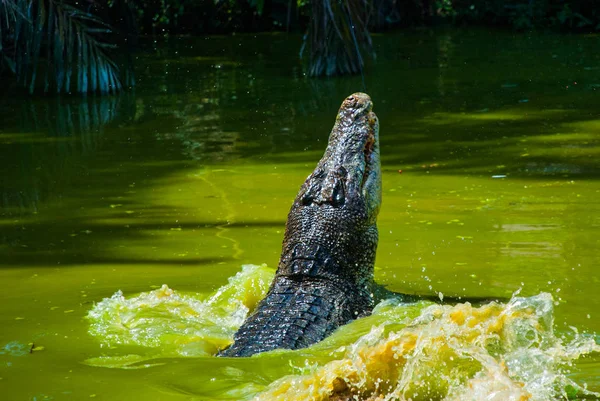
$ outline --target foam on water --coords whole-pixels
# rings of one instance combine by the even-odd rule
[[[161,356],[175,355],[186,356],[197,356],[212,355],[232,342],[233,336],[248,314],[265,295],[274,275],[274,270],[265,266],[245,265],[239,273],[229,279],[229,282],[206,299],[197,294],[182,294],[164,285],[159,289],[143,293],[127,299],[120,290],[110,298],[106,298],[93,306],[87,316],[90,323],[89,333],[99,338],[103,345],[136,345],[160,349]],[[116,358],[87,360],[91,364],[110,360],[120,365]],[[124,365],[137,360],[136,358],[127,358],[122,361]]]
[[[577,396],[599,396],[568,377],[573,362],[582,356],[600,351],[600,347],[591,336],[571,332],[569,339],[559,337],[553,330],[553,300],[550,294],[542,293],[532,297],[514,297],[507,303],[492,302],[479,307],[466,303],[454,305],[438,305],[425,302],[405,305],[394,299],[385,300],[375,308],[373,315],[351,323],[324,342],[301,352],[309,358],[313,355],[331,354],[327,362],[307,364],[298,374],[281,378],[255,397],[255,401],[264,400],[439,400],[457,401],[480,400],[497,401],[520,400],[545,401]],[[110,356],[88,359],[86,363],[96,366],[129,368],[154,366],[140,362],[167,356],[210,356],[233,341],[233,334],[266,293],[275,271],[264,266],[247,265],[224,286],[209,297],[180,294],[166,286],[128,299],[120,292],[100,302],[89,312],[90,332],[106,345],[136,345],[156,350],[155,354]],[[362,333],[356,341],[348,340],[344,333]],[[259,390],[246,391],[255,384],[247,383],[248,388],[240,392],[246,395]],[[285,351],[297,356],[299,351]],[[331,353],[331,344],[338,348]],[[267,353],[254,358],[269,357]],[[329,348],[323,346],[329,340]]]
[[[565,399],[576,394],[596,395],[569,379],[567,373],[572,362],[583,355],[600,351],[600,347],[589,337],[577,335],[570,341],[564,341],[555,335],[552,324],[553,300],[550,294],[542,293],[530,298],[514,297],[506,304],[492,302],[477,308],[467,303],[455,305],[432,305],[425,308],[417,318],[404,322],[407,326],[397,331],[386,331],[386,324],[373,327],[371,331],[347,347],[344,357],[321,366],[314,366],[305,374],[285,377],[274,383],[254,400],[446,400],[450,401],[485,400],[492,401]],[[390,316],[389,325],[393,323],[394,309],[385,312]],[[399,305],[394,308],[399,314],[404,306]]]

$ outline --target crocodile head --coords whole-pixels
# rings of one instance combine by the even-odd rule
[[[302,186],[289,213],[278,274],[289,277],[333,279],[340,279],[349,284],[360,285],[362,289],[371,282],[378,237],[376,221],[381,202],[381,179],[379,145],[379,126],[377,117],[372,111],[373,104],[368,94],[356,93],[346,98],[341,105],[324,154],[315,169]]]

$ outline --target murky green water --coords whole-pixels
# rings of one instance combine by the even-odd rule
[[[282,35],[183,38],[150,45],[137,61],[139,87],[134,92],[107,99],[17,99],[3,93],[0,108],[0,276],[4,296],[0,312],[0,400],[238,399],[259,390],[280,377],[295,372],[288,363],[302,364],[302,355],[287,353],[235,360],[205,357],[153,359],[147,369],[108,369],[83,363],[91,358],[149,353],[138,345],[108,347],[88,333],[90,322],[84,319],[93,304],[121,289],[127,297],[166,285],[178,291],[207,295],[222,286],[247,263],[277,265],[287,211],[300,185],[321,156],[339,104],[350,93],[364,89],[361,77],[326,80],[306,80],[296,57],[301,38]],[[393,291],[461,297],[508,297],[519,288],[525,297],[549,291],[555,299],[554,326],[558,337],[576,330],[594,336],[600,332],[600,255],[600,162],[600,36],[519,35],[478,31],[421,32],[376,36],[377,64],[370,66],[364,80],[381,122],[381,148],[384,187],[376,279]],[[568,377],[600,392],[600,355],[579,359]],[[371,329],[355,324],[348,334],[348,344]]]

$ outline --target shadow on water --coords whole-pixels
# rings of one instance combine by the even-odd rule
[[[151,249],[160,248],[154,245],[156,233],[174,231],[196,231],[199,235],[204,231],[215,233],[225,223],[198,221],[173,224],[141,223],[124,224],[120,222],[115,224],[95,223],[92,218],[84,216],[63,220],[9,225],[0,227],[0,249],[3,255],[0,266],[20,268],[24,266],[70,266],[86,264],[117,264],[192,265],[213,265],[234,259],[227,256],[203,257],[169,257],[159,251],[155,257],[150,250],[137,257],[128,256],[123,252],[115,252],[115,243],[134,244]],[[281,228],[285,221],[238,221],[226,224],[227,229]],[[165,214],[162,208],[158,213]]]
[[[596,162],[600,121],[597,114],[598,60],[594,49],[598,44],[597,37],[577,38],[549,35],[514,36],[504,33],[441,32],[406,33],[375,38],[379,61],[370,67],[365,90],[372,95],[382,126],[381,137],[384,163],[418,170],[431,164],[439,174],[505,174],[527,178],[561,177],[596,178],[599,172]],[[321,155],[340,100],[352,92],[365,89],[359,77],[313,80],[303,78],[289,43],[294,41],[275,36],[269,51],[250,37],[217,40],[201,47],[205,57],[196,57],[198,45],[191,41],[176,44],[160,54],[165,62],[146,65],[146,74],[154,76],[161,74],[159,85],[165,95],[155,113],[170,115],[179,121],[177,131],[164,136],[166,140],[179,140],[185,156],[204,163],[249,159],[258,163],[315,163]],[[232,51],[221,57],[223,42],[231,49],[254,49],[253,53]],[[491,45],[482,47],[478,35],[484,35]],[[180,105],[174,114],[172,104]]]
[[[4,128],[0,130],[0,152],[3,162],[0,168],[0,209],[16,211],[37,211],[39,207],[48,197],[60,196],[60,186],[65,186],[73,175],[76,165],[91,159],[101,147],[105,128],[111,124],[121,124],[135,116],[135,106],[130,95],[125,94],[120,96],[92,97],[81,99],[54,98],[46,99],[21,98],[16,106],[12,100],[5,99],[5,103],[1,107]]]

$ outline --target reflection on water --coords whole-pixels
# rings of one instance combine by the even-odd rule
[[[550,230],[559,229],[560,227],[556,225],[548,224],[502,224],[496,227],[501,231],[510,232],[520,232]]]
[[[563,250],[560,243],[545,242],[539,241],[537,242],[512,242],[501,248],[501,252],[509,256],[518,257],[534,257],[559,258]]]
[[[188,159],[206,163],[211,163],[227,160],[235,160],[238,153],[238,148],[244,144],[238,132],[226,131],[221,125],[220,108],[207,98],[202,100],[201,104],[184,105],[181,111],[175,111],[174,116],[182,122],[174,133],[167,133],[156,135],[159,141],[177,140],[181,143],[183,156]]]
[[[75,174],[80,165],[88,162],[101,147],[105,128],[111,124],[123,124],[134,119],[136,106],[130,93],[117,96],[90,97],[66,99],[58,98],[39,100],[23,99],[18,106],[5,105],[4,111],[12,109],[15,114],[5,117],[5,121],[15,119],[15,126],[6,125],[0,132],[0,156],[3,161],[0,173],[0,209],[5,213],[38,212],[40,204],[50,197],[58,197],[70,183],[69,179]]]
[[[574,42],[562,36],[514,37],[491,33],[488,38],[495,46],[479,47],[477,38],[469,34],[452,32],[418,35],[415,44],[407,33],[400,40],[387,36],[377,38],[380,62],[373,66],[364,88],[358,78],[315,80],[303,78],[292,59],[271,59],[272,53],[289,51],[289,38],[276,35],[263,44],[245,36],[229,40],[222,38],[202,42],[202,57],[198,57],[198,45],[191,37],[161,45],[152,42],[149,55],[139,57],[139,91],[115,97],[22,100],[18,106],[6,104],[3,126],[0,136],[4,165],[1,202],[2,209],[36,207],[51,190],[48,182],[59,176],[77,174],[81,158],[89,158],[97,150],[107,124],[127,135],[133,124],[146,126],[160,146],[176,148],[182,158],[210,164],[245,158],[262,161],[280,161],[300,150],[321,150],[340,99],[356,89],[368,89],[382,118],[383,161],[401,165],[408,171],[432,164],[438,173],[499,174],[509,176],[587,177],[598,175],[597,153],[599,124],[594,105],[596,59],[586,49],[596,43],[591,39]],[[521,65],[503,74],[495,73],[511,54],[518,55]],[[562,67],[571,66],[573,51],[579,55],[577,78]],[[561,51],[545,48],[547,44],[558,44]],[[223,55],[224,46],[233,52]],[[255,50],[247,52],[250,43]]]

